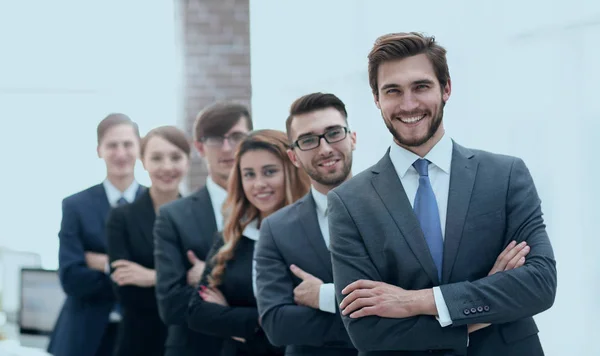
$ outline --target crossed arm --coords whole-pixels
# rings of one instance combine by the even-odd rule
[[[332,261],[336,288],[343,312],[343,320],[354,343],[360,351],[395,350],[464,349],[467,343],[468,324],[473,331],[489,323],[505,323],[534,315],[550,307],[553,303],[556,289],[556,269],[552,250],[543,222],[539,200],[530,175],[522,161],[515,159],[507,199],[507,239],[515,241],[525,241],[529,249],[527,258],[522,267],[498,273],[493,273],[477,281],[468,281],[439,286],[452,319],[452,327],[442,328],[434,317],[437,313],[432,289],[409,291],[383,283],[378,271],[367,252],[363,241],[344,203],[334,191],[329,194]],[[487,313],[463,313],[464,308],[478,305],[483,300],[494,308]],[[507,291],[518,290],[518,299]]]

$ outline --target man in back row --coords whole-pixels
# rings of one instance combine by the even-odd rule
[[[227,195],[227,181],[233,165],[235,149],[252,129],[252,121],[249,111],[245,106],[234,103],[222,102],[211,105],[198,114],[194,128],[194,144],[200,155],[204,157],[208,165],[209,176],[205,186],[192,195],[172,202],[161,207],[154,226],[155,248],[155,262],[157,277],[156,287],[157,301],[160,315],[164,323],[169,327],[164,356],[177,356],[196,355],[219,356],[221,348],[221,340],[216,337],[193,332],[187,327],[186,314],[189,301],[202,275],[205,263],[205,258],[213,242],[214,234],[223,228],[223,217],[221,209]]]

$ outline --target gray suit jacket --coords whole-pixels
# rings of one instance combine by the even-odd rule
[[[339,302],[344,298],[340,291],[350,283],[360,279],[382,281],[409,290],[431,288],[439,285],[453,321],[452,326],[442,328],[433,316],[420,316],[403,319],[380,318],[374,316],[357,319],[342,318],[355,346],[367,355],[374,351],[395,351],[388,354],[419,355],[429,351],[444,353],[465,354],[467,343],[470,356],[543,355],[532,316],[550,308],[554,301],[557,281],[554,254],[544,225],[539,199],[531,176],[523,161],[516,158],[467,149],[454,143],[453,151],[444,246],[442,281],[438,280],[436,269],[418,221],[388,154],[375,165],[329,193],[328,197],[332,260],[336,292]],[[497,257],[511,240],[526,241],[531,248],[524,267],[487,276]],[[467,324],[492,323],[490,327],[467,335]]]
[[[326,283],[333,283],[330,255],[319,227],[316,212],[316,205],[310,192],[296,202],[278,211],[267,218],[261,224],[260,238],[257,243],[255,252],[256,290],[259,314],[263,328],[272,344],[279,346],[287,346],[286,355],[333,355],[346,356],[357,355],[357,350],[353,348],[338,312],[334,314],[299,305],[294,302],[293,290],[301,281],[290,272],[289,265],[294,264]]]
[[[154,255],[156,274],[156,297],[160,316],[162,320],[168,327],[165,355],[170,356],[202,355],[211,356],[220,354],[222,339],[204,334],[194,332],[187,327],[187,311],[189,302],[196,289],[187,284],[187,272],[191,267],[186,254],[188,250],[192,250],[199,259],[205,259],[211,247],[217,228],[216,222],[210,196],[206,187],[197,192],[187,197],[176,200],[161,207],[154,226],[153,233],[155,241]]]

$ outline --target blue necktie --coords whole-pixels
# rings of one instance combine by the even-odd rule
[[[117,202],[117,206],[120,206],[128,204],[128,201],[123,197],[121,197]]]
[[[414,203],[414,211],[419,221],[434,262],[437,268],[439,280],[441,282],[442,265],[443,255],[443,241],[441,225],[438,207],[435,195],[432,188],[428,173],[428,169],[429,161],[424,159],[418,159],[412,164],[419,174],[419,184]]]

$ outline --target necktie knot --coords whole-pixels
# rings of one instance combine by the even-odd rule
[[[413,163],[413,167],[416,169],[420,176],[428,176],[428,166],[430,162],[428,160],[424,159],[418,159]]]
[[[128,204],[128,201],[123,197],[122,197],[117,201],[117,205],[120,206]]]

